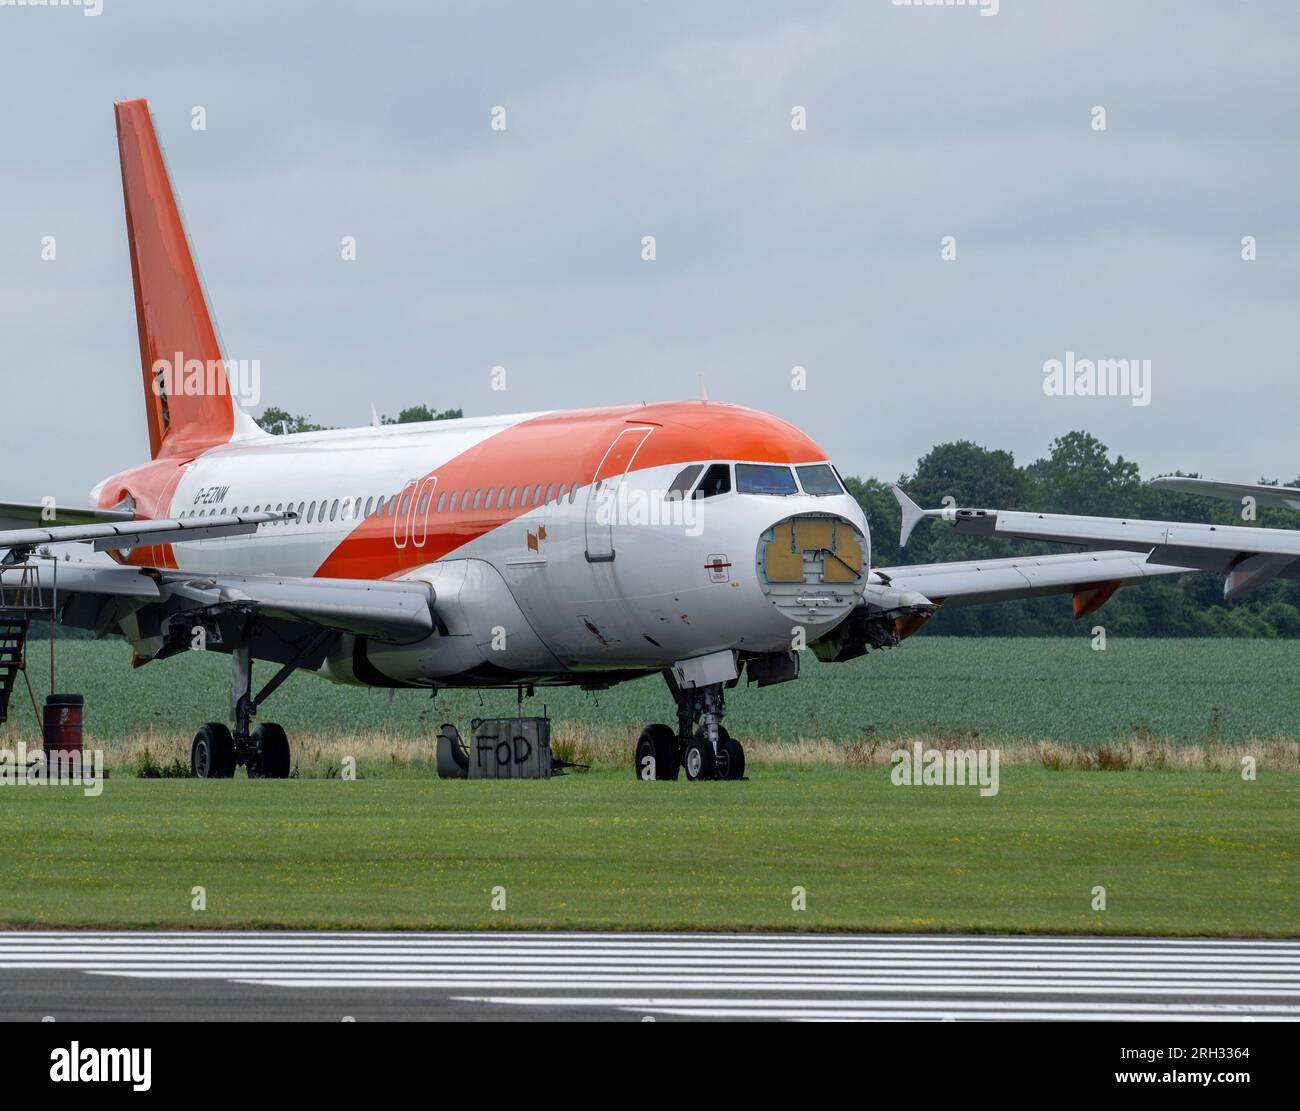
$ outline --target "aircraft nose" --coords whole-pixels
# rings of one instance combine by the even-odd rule
[[[806,626],[830,625],[842,619],[861,599],[865,586],[864,535],[849,519],[831,514],[799,514],[779,521],[760,535],[756,555],[759,581],[764,594],[774,606],[794,624]]]

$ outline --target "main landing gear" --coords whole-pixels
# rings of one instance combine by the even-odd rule
[[[676,731],[667,725],[653,724],[645,727],[638,738],[634,753],[634,771],[639,780],[676,780],[683,769],[688,780],[727,779],[744,779],[745,759],[743,746],[731,737],[720,722],[725,714],[722,683],[698,688],[681,688],[671,671],[665,671],[665,678],[677,704],[678,727]]]
[[[223,723],[209,721],[199,728],[191,747],[191,770],[195,778],[232,778],[238,765],[246,766],[249,778],[288,779],[291,769],[291,754],[286,732],[279,724],[267,722],[252,726],[252,721],[260,704],[284,682],[292,672],[333,634],[324,631],[305,646],[302,651],[279,670],[256,696],[252,695],[252,661],[248,647],[236,648],[232,654],[231,716],[234,722],[233,731]]]

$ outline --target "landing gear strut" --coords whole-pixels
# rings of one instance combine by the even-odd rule
[[[293,672],[337,634],[323,629],[302,647],[301,651],[281,667],[256,696],[252,695],[252,658],[247,644],[232,651],[231,717],[234,723],[233,731],[222,723],[210,722],[201,726],[192,743],[191,756],[192,775],[197,778],[232,778],[237,766],[246,766],[249,778],[287,779],[291,770],[291,754],[286,732],[279,724],[267,722],[253,727],[252,722],[258,708]]]
[[[680,770],[684,770],[688,780],[744,779],[745,759],[743,747],[731,737],[721,723],[725,710],[722,683],[696,688],[681,688],[672,672],[664,671],[666,681],[677,704],[678,727],[675,733],[669,726],[658,724],[647,726],[639,736],[634,753],[634,772],[640,780],[677,779]]]

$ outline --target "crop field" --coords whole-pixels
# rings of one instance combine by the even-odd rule
[[[1281,739],[1293,748],[1300,729],[1293,683],[1300,670],[1300,642],[1257,640],[1110,640],[1105,651],[1094,651],[1083,628],[1078,638],[1030,639],[916,638],[848,664],[820,664],[807,652],[800,681],[759,690],[742,686],[729,693],[727,726],[748,745],[770,741],[765,759],[861,744],[877,747],[912,737],[1081,746],[1162,743],[1170,747],[1257,744]],[[58,645],[56,688],[86,694],[87,744],[104,748],[111,767],[137,761],[145,750],[162,762],[184,758],[198,723],[225,719],[228,708],[228,658],[195,652],[133,670],[123,643],[68,640]],[[342,744],[376,753],[370,771],[427,758],[437,725],[451,720],[466,734],[470,719],[514,712],[516,696],[509,691],[465,692],[374,691],[334,685],[301,673],[290,679],[263,708],[261,717],[284,724],[300,760]],[[597,756],[626,752],[642,724],[674,720],[663,681],[653,677],[601,692],[539,688],[524,712],[550,712],[559,738]],[[20,683],[0,743],[38,737],[32,708]],[[48,688],[48,666],[42,643],[31,645],[30,668],[38,696]],[[255,683],[270,677],[271,666],[255,669]]]

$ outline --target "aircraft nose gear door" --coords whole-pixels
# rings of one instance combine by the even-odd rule
[[[652,431],[652,427],[638,426],[622,430],[610,445],[597,468],[589,486],[585,525],[587,562],[609,562],[615,558],[613,543],[613,526],[622,509],[619,502],[619,492],[636,455]]]

